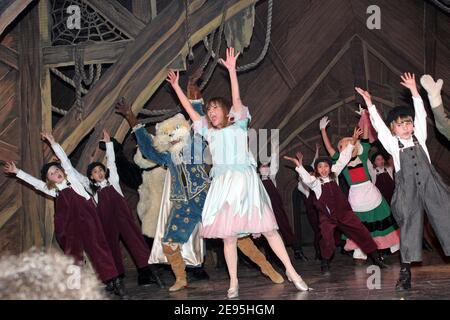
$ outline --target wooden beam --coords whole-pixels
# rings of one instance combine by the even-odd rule
[[[52,130],[52,107],[51,92],[50,71],[48,66],[42,65],[41,76],[42,74],[40,85],[41,90],[42,120],[42,128],[46,130]],[[49,19],[50,11],[50,5],[49,0],[41,0],[38,5],[39,15],[39,22],[40,44],[42,50],[42,47],[51,45],[51,19]]]
[[[18,56],[17,52],[1,44],[0,45],[0,61],[17,70],[18,70]]]
[[[282,142],[280,146],[280,150],[282,150],[288,146],[291,141],[299,134],[310,125],[332,111],[351,102],[355,100],[355,95],[352,95],[332,105],[325,109],[320,109],[321,111],[317,113],[312,117],[306,121],[304,122],[295,130]]]
[[[290,71],[280,54],[278,50],[272,41],[270,41],[269,48],[267,54],[267,56],[271,61],[281,77],[286,84],[291,90],[294,89],[297,84],[297,82],[295,78]],[[262,45],[265,41],[265,35],[266,37],[265,30],[266,26],[262,22],[257,13],[255,13],[256,22],[257,26],[254,27],[254,33],[255,37],[259,40]]]
[[[315,153],[315,148],[314,148],[306,141],[301,136],[297,134],[296,137],[297,138],[308,148],[314,153]]]
[[[0,4],[0,36],[6,28],[33,0],[2,0]]]
[[[134,40],[120,40],[122,41],[110,42],[104,42],[90,43],[82,45],[84,50],[84,60],[85,64],[111,63],[115,63],[125,50]],[[63,66],[74,65],[73,55],[74,45],[65,45],[61,46],[47,46],[43,48],[43,64],[51,67],[59,67]]]
[[[25,171],[33,175],[39,175],[40,169],[43,163],[43,159],[42,142],[40,138],[42,127],[41,95],[40,88],[42,59],[41,58],[39,26],[39,11],[36,5],[20,22],[18,28],[19,77],[18,104],[21,109],[20,119],[22,128],[21,135],[21,168]],[[41,246],[43,242],[42,232],[41,228],[44,209],[44,198],[28,186],[22,186],[22,204],[24,212],[23,223],[23,242],[24,250],[34,246]]]
[[[52,123],[52,109],[51,86],[50,67],[42,64],[41,69],[41,80],[40,85],[41,91],[42,129],[46,130],[51,132],[53,128]],[[40,43],[41,51],[43,47],[51,45],[51,24],[50,11],[51,5],[49,0],[40,0],[39,5],[39,21]],[[51,247],[54,241],[54,214],[55,209],[54,200],[46,198],[44,201],[44,226],[43,235],[44,245],[47,247]],[[45,143],[43,150],[43,152],[49,147]]]
[[[364,58],[364,53],[363,42],[359,37],[355,37],[351,42],[350,47],[352,70],[354,81],[353,80],[354,87],[362,87],[366,85],[368,80],[366,77],[367,72],[366,70],[368,66],[366,66]]]
[[[183,3],[176,1],[159,14],[152,23],[147,25],[133,43],[129,45],[117,62],[100,79],[95,86],[84,98],[85,119],[81,122],[76,120],[77,112],[74,108],[70,109],[67,115],[57,123],[54,132],[56,139],[61,142],[63,147],[69,155],[72,152],[84,136],[88,134],[97,124],[100,119],[107,118],[106,126],[114,135],[122,123],[124,119],[114,113],[114,106],[120,97],[124,97],[132,103],[133,111],[137,113],[165,79],[167,74],[167,68],[178,55],[186,56],[188,52],[187,43],[185,37],[185,12]],[[191,33],[190,43],[194,45],[219,26],[221,22],[223,3],[215,1],[206,1],[190,19]],[[255,4],[256,0],[230,0],[226,17],[228,19],[249,6]],[[97,147],[98,137],[91,136],[92,140],[88,141],[86,154],[90,154]],[[88,159],[82,159],[79,164],[83,166]]]
[[[156,14],[153,14],[152,9],[156,10],[156,5],[155,1],[143,0],[132,0],[131,4],[132,6],[132,13],[145,24],[149,23]]]
[[[428,2],[424,2],[424,22],[423,31],[425,52],[424,57],[424,73],[433,75],[435,74],[436,54],[436,39],[435,39],[437,23],[437,11],[435,6]]]
[[[311,84],[306,90],[299,100],[294,103],[293,102],[293,106],[286,116],[285,115],[281,122],[277,127],[280,130],[284,128],[295,114],[300,111],[302,107],[315,90],[332,69],[344,55],[350,47],[350,45],[355,36],[352,36],[341,48],[338,52],[333,55],[331,60],[314,80]],[[292,105],[292,103],[284,103],[281,105]],[[295,92],[297,88],[293,90],[295,96],[296,95],[299,94]],[[292,96],[290,95],[287,100],[291,100]],[[329,49],[333,49],[332,45]]]
[[[81,0],[93,8],[99,13],[106,19],[123,32],[130,38],[136,38],[140,32],[146,25],[141,21],[134,15],[121,5],[118,1],[114,0]]]

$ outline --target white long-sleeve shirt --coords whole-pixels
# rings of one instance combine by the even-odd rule
[[[377,183],[376,182],[377,175],[382,174],[380,173],[386,172],[389,174],[392,179],[394,179],[393,169],[390,167],[380,167],[374,168],[373,165],[370,160],[368,160],[367,165],[370,176],[373,184]]]
[[[114,151],[113,142],[106,142],[106,149],[107,167],[109,170],[109,178],[95,184],[100,188],[100,190],[109,185],[112,185],[117,192],[124,197],[123,193],[120,186],[120,181],[115,161],[115,155]],[[80,175],[83,177],[79,179],[82,181],[84,187],[92,193],[90,185],[90,181],[87,176]],[[98,193],[96,193],[94,197],[95,201],[98,202]]]
[[[322,188],[322,184],[332,181],[329,177],[323,178],[319,178],[312,176],[305,170],[303,166],[299,166],[301,167],[296,167],[296,171],[300,174],[300,178],[315,194],[318,200],[321,196]],[[347,165],[351,158],[354,145],[348,144],[346,148],[341,152],[339,158],[336,163],[332,165],[331,170],[337,177]]]
[[[57,197],[58,192],[57,191],[58,189],[60,191],[66,188],[71,187],[76,193],[83,197],[88,201],[91,197],[84,187],[82,181],[83,176],[77,171],[73,167],[65,152],[59,144],[56,143],[51,145],[56,155],[60,160],[61,165],[67,175],[67,179],[61,183],[56,185],[57,190],[56,189],[49,189],[44,181],[36,178],[21,170],[19,170],[16,176],[20,179],[26,182],[34,187],[35,189],[53,197]],[[70,186],[69,186],[68,182],[70,182]]]
[[[306,198],[308,198],[310,193],[310,190],[308,186],[302,181],[300,175],[299,177],[299,181],[297,187],[298,190],[306,196]],[[318,157],[318,151],[317,150],[310,166],[314,168],[314,166],[315,162]]]
[[[403,145],[406,148],[414,146],[414,142],[412,137],[406,140],[392,135],[392,133],[378,113],[375,105],[367,107],[370,115],[371,122],[378,134],[378,138],[387,152],[389,152],[392,156],[396,173],[400,170],[400,149],[398,143],[398,139]],[[427,115],[422,98],[413,96],[413,100],[415,112],[414,127],[414,134],[427,156],[431,164],[431,162],[428,150],[426,145],[427,135],[427,125],[426,121]]]

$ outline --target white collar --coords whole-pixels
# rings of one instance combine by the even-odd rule
[[[61,191],[66,188],[70,187],[70,184],[68,180],[66,178],[63,182],[59,183],[57,183],[55,184],[57,189],[60,191]]]
[[[109,185],[109,183],[107,179],[104,179],[104,180],[100,182],[96,182],[95,185],[101,188],[103,188]]]

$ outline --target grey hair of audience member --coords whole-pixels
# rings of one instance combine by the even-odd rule
[[[19,255],[3,255],[0,259],[0,300],[83,300],[106,299],[103,287],[101,283],[93,272],[85,267],[81,268],[74,264],[74,259],[55,250],[41,250],[33,248]]]

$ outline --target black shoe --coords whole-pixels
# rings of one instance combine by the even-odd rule
[[[324,258],[321,262],[321,272],[323,276],[329,276],[331,275],[329,261],[325,259]]]
[[[352,251],[346,251],[342,246],[340,249],[340,254],[347,256],[351,256],[352,258]]]
[[[200,281],[204,280],[208,280],[210,279],[208,274],[206,272],[203,267],[199,268],[186,268],[187,274],[187,281],[190,282]]]
[[[296,260],[300,260],[305,262],[308,261],[308,258],[306,257],[301,249],[294,249],[294,257]]]
[[[112,280],[111,280],[107,282],[105,286],[105,291],[109,294],[113,294],[114,292],[114,284]]]
[[[114,288],[113,292],[114,292],[115,295],[119,296],[121,300],[128,300],[129,298],[125,290],[125,284],[124,286],[123,280],[118,277],[112,280]]]
[[[384,263],[382,256],[378,253],[370,253],[369,256],[373,264],[377,265],[380,269],[384,269],[389,267]]]
[[[406,269],[407,268],[402,268],[400,271],[400,275],[395,287],[396,291],[406,291],[411,289],[411,274],[410,270]]]
[[[138,284],[139,286],[143,286],[152,284],[156,283],[160,288],[165,288],[165,286],[161,279],[159,277],[155,270],[149,265],[143,268],[138,268]]]

